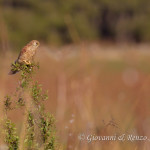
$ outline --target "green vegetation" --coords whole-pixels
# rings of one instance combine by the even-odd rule
[[[19,70],[21,71],[21,77],[19,83],[20,83],[16,90],[15,94],[11,96],[6,96],[4,102],[4,109],[5,115],[3,120],[4,130],[4,138],[9,150],[19,150],[17,149],[24,150],[34,150],[38,149],[49,150],[49,149],[54,150],[56,149],[55,130],[55,120],[53,116],[45,112],[43,101],[47,100],[48,98],[47,93],[43,92],[42,91],[42,87],[38,83],[38,82],[33,80],[33,74],[35,70],[35,69],[39,67],[40,66],[36,64],[26,65],[21,65],[16,63],[12,65],[12,69]],[[25,113],[24,118],[22,126],[21,137],[17,134],[17,130],[14,123],[12,121],[9,117],[8,113],[20,108],[25,110],[24,115]]]
[[[58,0],[43,0],[45,1],[37,0],[1,0],[1,5],[2,9],[3,19],[5,23],[8,35],[8,39],[10,40],[12,46],[16,47],[16,45],[23,46],[25,41],[26,43],[32,39],[37,39],[44,42],[54,44],[62,44],[66,43],[77,42],[81,40],[85,40],[108,39],[118,41],[122,40],[139,42],[144,41],[150,41],[150,5],[150,1],[146,0],[131,0],[133,1],[125,0],[112,0],[114,1],[106,0],[64,0],[66,1]]]

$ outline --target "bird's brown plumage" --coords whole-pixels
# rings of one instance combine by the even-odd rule
[[[40,44],[37,40],[33,40],[27,44],[21,51],[16,61],[15,62],[15,63],[24,64],[30,65],[36,52],[36,51]],[[11,70],[9,74],[14,74],[19,71],[15,71]]]

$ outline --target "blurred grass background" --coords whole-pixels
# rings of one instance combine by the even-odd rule
[[[11,63],[16,59],[21,48],[31,40],[35,39],[40,41],[41,45],[36,56],[36,60],[40,62],[40,69],[36,77],[43,86],[43,88],[49,91],[49,99],[46,104],[47,110],[55,115],[57,122],[58,138],[64,149],[69,150],[127,150],[150,150],[150,142],[137,141],[131,142],[127,141],[123,142],[115,141],[96,142],[88,143],[84,141],[79,141],[78,136],[80,133],[100,135],[126,134],[143,135],[150,137],[150,113],[149,109],[150,105],[150,90],[150,47],[149,43],[150,39],[150,1],[146,0],[115,0],[111,1],[105,0],[65,0],[67,1],[56,0],[0,0],[0,115],[2,115],[2,111],[3,97],[14,92],[16,87],[19,74],[12,76],[7,75],[9,71]],[[23,111],[19,110],[9,114],[13,121],[17,122],[18,134],[21,131]],[[0,141],[2,144],[2,136]]]
[[[59,141],[62,145],[63,149],[92,150],[104,149],[105,150],[119,150],[126,149],[149,150],[150,146],[148,141],[133,141],[135,142],[127,141],[123,142],[117,141],[97,141],[89,143],[85,141],[79,141],[78,135],[82,133],[96,135],[113,135],[115,134],[120,135],[125,134],[142,135],[150,137],[150,131],[149,127],[150,121],[149,117],[150,97],[149,91],[150,87],[150,64],[149,60],[150,58],[149,45],[130,45],[116,44],[112,45],[98,44],[93,44],[85,43],[87,44],[80,45],[64,46],[59,48],[51,47],[41,46],[37,54],[36,60],[40,61],[40,69],[35,78],[37,80],[42,84],[44,89],[49,91],[49,99],[46,103],[47,111],[51,112],[56,118],[57,132]],[[9,70],[10,63],[16,58],[17,54],[8,53],[6,57],[1,57],[0,62],[0,91],[1,106],[3,102],[3,98],[7,93],[11,94],[15,91],[15,87],[18,85],[17,81],[19,77],[19,73],[14,76],[8,76],[7,74]],[[9,115],[13,121],[17,123],[18,133],[20,133],[23,120],[23,110],[19,110],[15,111],[11,111]],[[2,111],[2,105],[0,110]]]

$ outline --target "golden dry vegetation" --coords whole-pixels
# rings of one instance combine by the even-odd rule
[[[150,137],[150,110],[149,112],[150,104],[150,45],[131,45],[119,44],[115,45],[105,43],[101,44],[94,43],[92,44],[84,43],[84,44],[64,46],[59,48],[53,47],[41,46],[35,59],[40,62],[40,68],[35,78],[39,80],[45,90],[48,89],[49,99],[45,104],[48,111],[54,114],[56,118],[58,140],[61,144],[63,149],[70,150],[146,150],[150,150],[150,143],[148,140],[144,141],[133,141],[133,142],[126,140],[122,142],[118,140],[114,141],[93,141],[88,143],[86,140],[80,141],[78,137],[81,134],[97,136],[107,136],[114,135],[118,136],[123,134],[130,135],[140,135]],[[6,94],[10,94],[14,92],[17,85],[18,85],[17,80],[19,77],[19,73],[10,77],[8,74],[10,65],[15,59],[18,56],[8,51],[5,55],[0,57],[0,113],[2,118],[2,107],[3,99]],[[23,112],[22,110],[12,111],[9,115],[17,124],[18,130],[18,134],[20,133],[22,124]]]

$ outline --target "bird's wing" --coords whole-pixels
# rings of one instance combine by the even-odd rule
[[[25,48],[21,48],[23,49],[21,50],[17,60],[22,56],[24,55],[24,52],[25,54],[27,50],[27,46],[23,47]]]

